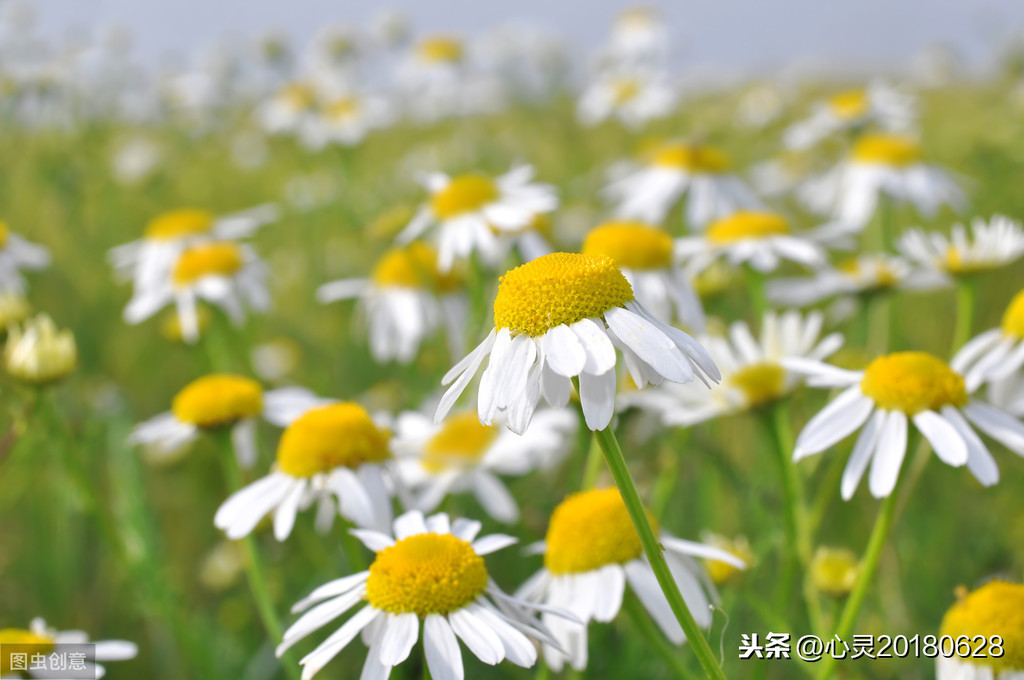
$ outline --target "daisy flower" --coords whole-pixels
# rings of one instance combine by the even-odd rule
[[[442,384],[453,383],[440,401],[434,421],[440,423],[488,357],[478,390],[478,414],[481,422],[490,425],[498,413],[505,412],[509,429],[520,434],[526,431],[541,397],[556,409],[568,404],[573,378],[578,378],[580,399],[587,426],[593,431],[607,428],[614,411],[616,383],[616,347],[622,352],[627,367],[637,387],[669,380],[685,383],[697,377],[706,383],[721,378],[707,351],[687,334],[653,317],[636,298],[625,277],[608,256],[552,253],[515,268],[502,277],[494,304],[494,328],[483,342],[446,374]]]
[[[70,329],[59,329],[47,314],[40,314],[33,318],[26,320],[21,326],[13,325],[7,327],[8,336],[3,351],[3,364],[7,373],[23,382],[36,385],[49,384],[64,378],[74,371],[78,362],[77,345],[73,334]]]
[[[102,678],[106,672],[105,668],[97,662],[130,660],[138,655],[138,649],[135,643],[120,640],[98,641],[91,641],[86,633],[80,630],[58,631],[49,627],[42,618],[36,618],[31,621],[28,629],[0,629],[0,648],[9,645],[16,645],[20,648],[3,650],[0,656],[0,673],[4,678],[13,677],[21,677],[13,655],[18,652],[27,652],[31,655],[37,654],[48,655],[56,650],[58,645],[89,645],[94,647],[94,660],[82,660],[83,668],[78,671],[91,677]],[[51,678],[56,667],[47,672],[36,673],[30,670],[25,671],[30,677]]]
[[[50,262],[50,254],[44,247],[31,243],[19,235],[11,231],[7,223],[0,220],[0,291],[18,293],[22,293],[26,285],[21,274],[21,270],[35,270],[42,269],[48,266]]]
[[[317,94],[312,86],[307,83],[297,82],[286,85],[259,106],[255,116],[266,133],[277,134],[297,131],[310,119],[314,117],[317,100]]]
[[[368,279],[344,279],[325,284],[317,290],[318,301],[324,303],[351,298],[358,298],[361,312],[368,322],[370,349],[376,361],[381,362],[396,360],[402,363],[411,362],[423,340],[441,329],[445,330],[452,356],[459,356],[463,351],[463,332],[468,314],[468,300],[459,275],[438,271],[436,250],[420,242],[414,242],[405,247],[390,250],[378,261]]]
[[[925,437],[940,460],[954,467],[965,465],[984,486],[995,484],[1000,476],[994,459],[972,425],[1018,454],[1024,455],[1024,424],[1003,411],[972,397],[973,389],[960,374],[939,358],[924,352],[911,351],[879,356],[862,371],[850,371],[807,359],[782,360],[786,368],[808,375],[810,386],[844,389],[838,397],[811,419],[797,438],[794,461],[826,450],[862,427],[843,474],[841,492],[844,500],[851,499],[870,462],[869,489],[877,498],[887,497],[895,488],[907,447],[908,421]]]
[[[296,643],[358,605],[362,607],[321,644],[299,662],[303,667],[302,680],[310,680],[360,633],[368,651],[361,678],[389,678],[392,668],[406,660],[419,638],[421,625],[427,667],[433,680],[462,680],[465,676],[459,640],[483,663],[494,666],[504,660],[528,669],[537,661],[536,642],[555,642],[530,613],[535,607],[503,592],[489,576],[483,557],[514,543],[517,539],[499,534],[477,537],[481,523],[460,518],[452,521],[443,512],[429,517],[414,509],[395,519],[393,534],[367,530],[351,530],[376,556],[368,570],[324,584],[293,607],[294,613],[310,609],[287,630],[276,652],[279,657]]]
[[[847,90],[836,94],[819,103],[810,117],[793,124],[784,132],[783,143],[789,149],[804,150],[839,132],[857,130],[869,125],[877,125],[890,132],[904,131],[911,127],[916,115],[914,97],[880,83],[873,83],[868,88]]]
[[[952,368],[965,376],[968,386],[975,387],[984,382],[997,382],[1005,379],[1018,372],[1024,364],[1024,289],[1016,294],[1004,312],[1001,325],[982,333],[965,344],[957,353],[951,363]]]
[[[317,527],[322,531],[330,529],[336,511],[358,526],[371,527],[387,526],[391,522],[392,512],[386,467],[391,459],[390,432],[378,426],[362,406],[351,402],[335,402],[313,406],[292,421],[284,431],[278,445],[275,464],[268,475],[232,494],[218,509],[214,518],[214,526],[225,531],[228,538],[236,540],[250,534],[264,517],[273,512],[273,534],[281,542],[290,535],[298,512],[318,502]]]
[[[797,192],[808,209],[857,227],[864,227],[874,214],[880,197],[884,195],[898,202],[909,203],[926,216],[934,215],[940,206],[947,205],[959,210],[966,204],[965,196],[949,174],[940,167],[923,163],[918,143],[910,137],[887,134],[867,134],[859,139],[846,159],[824,174],[807,181]]]
[[[981,637],[988,641],[999,636],[1001,653],[997,654],[995,649],[983,657],[977,657],[960,645],[954,644],[951,655],[941,653],[936,658],[936,680],[1019,680],[1024,677],[1024,629],[1020,624],[1020,616],[1024,608],[1024,585],[994,579],[960,598],[945,614],[940,627],[940,639],[951,638],[955,643],[963,639],[974,640]]]
[[[398,237],[399,244],[406,244],[419,237],[431,227],[436,227],[439,256],[438,264],[442,272],[450,271],[456,260],[469,258],[476,251],[487,265],[496,266],[503,252],[500,242],[500,234],[516,232],[530,225],[537,215],[553,211],[559,205],[553,186],[533,182],[533,167],[524,164],[497,178],[493,178],[480,174],[466,174],[452,177],[439,173],[428,176],[425,183],[431,195]]]
[[[773,272],[779,265],[781,260],[789,260],[805,266],[816,267],[825,264],[825,251],[817,242],[827,235],[826,227],[801,233],[793,232],[788,221],[779,214],[767,212],[738,211],[709,225],[703,234],[678,239],[675,247],[677,256],[685,260],[687,271],[692,275],[698,274],[723,258],[733,267],[744,263],[761,272]]]
[[[546,644],[543,649],[546,661],[556,671],[561,670],[567,658],[573,669],[584,670],[587,662],[587,624],[592,620],[609,623],[618,615],[627,583],[672,644],[682,644],[686,638],[671,609],[646,558],[622,497],[616,488],[585,491],[569,496],[556,507],[552,514],[545,540],[535,548],[544,555],[544,567],[527,581],[516,593],[518,597],[572,613],[582,624],[546,613],[542,614],[542,621],[565,652]],[[689,610],[701,628],[709,628],[712,621],[711,604],[717,601],[717,592],[702,567],[693,558],[715,559],[742,569],[746,564],[730,552],[707,545],[677,538],[661,530],[658,535],[669,567]]]
[[[231,241],[209,241],[190,246],[182,251],[164,278],[136,288],[133,297],[123,312],[126,322],[133,325],[148,319],[169,303],[175,304],[183,336],[187,342],[194,343],[199,337],[199,326],[197,300],[202,300],[220,307],[234,323],[241,324],[245,318],[245,306],[260,312],[269,307],[269,297],[266,288],[266,265],[249,246]]]
[[[172,401],[171,410],[156,416],[136,426],[129,437],[129,444],[145,446],[159,457],[171,456],[198,438],[201,432],[226,428],[231,428],[231,438],[239,464],[249,468],[256,462],[256,420],[261,417],[275,425],[284,426],[317,400],[311,391],[301,388],[289,387],[266,391],[254,380],[234,374],[210,374],[192,381],[176,394]]]
[[[669,142],[653,150],[640,167],[611,183],[603,192],[604,197],[614,204],[616,213],[620,217],[658,224],[663,222],[674,205],[689,191],[685,215],[687,225],[692,229],[701,229],[709,222],[744,208],[758,208],[762,204],[739,177],[729,172],[729,162],[725,154],[716,148],[699,143]]]
[[[608,54],[618,62],[652,65],[659,62],[667,56],[669,44],[669,35],[663,19],[649,7],[631,7],[620,13],[613,22]]]
[[[1000,215],[995,215],[987,222],[979,218],[974,219],[969,228],[961,224],[954,225],[949,236],[937,232],[911,228],[902,236],[897,244],[899,251],[910,260],[932,270],[951,277],[966,276],[1003,267],[1019,259],[1024,253],[1024,230],[1019,222]]]
[[[677,102],[677,94],[663,74],[635,71],[606,73],[600,76],[581,94],[577,106],[577,116],[584,125],[593,126],[614,117],[628,128],[637,129],[652,120],[663,118],[672,112]]]
[[[185,208],[166,212],[152,219],[146,227],[142,238],[111,249],[108,256],[117,274],[126,279],[134,281],[136,286],[145,288],[165,280],[181,253],[190,246],[209,241],[233,241],[249,237],[265,224],[278,218],[279,210],[274,204],[266,204],[247,210],[218,217],[205,209]]]
[[[696,332],[703,332],[705,324],[703,307],[687,276],[674,262],[674,241],[664,230],[642,222],[608,222],[597,227],[586,236],[581,250],[583,254],[604,255],[612,258],[633,289],[637,300],[657,318],[668,320],[675,319],[682,325]]]
[[[763,407],[786,397],[802,382],[800,375],[784,368],[782,360],[796,357],[820,362],[842,347],[843,339],[838,332],[822,337],[823,315],[817,311],[804,316],[792,310],[781,315],[771,312],[765,313],[760,337],[755,337],[745,322],[736,322],[729,328],[729,337],[705,336],[699,338],[722,373],[722,382],[709,389],[695,389],[694,383],[684,384],[666,383],[652,390],[624,394],[620,400],[623,405],[644,407],[658,414],[666,426],[689,426],[719,417]]]
[[[576,414],[567,410],[544,409],[536,413],[530,428],[521,436],[505,428],[480,424],[476,410],[450,414],[437,426],[429,416],[413,411],[401,414],[397,420],[393,449],[399,458],[399,469],[405,486],[414,492],[412,506],[425,512],[433,511],[448,494],[472,492],[485,511],[496,521],[515,524],[519,517],[519,508],[514,498],[498,476],[521,476],[539,468],[546,468],[558,462],[572,445],[571,436],[577,426]]]
[[[854,295],[867,296],[886,293],[895,290],[920,290],[941,285],[942,281],[928,272],[916,269],[904,258],[883,253],[864,253],[840,262],[833,268],[821,269],[811,276],[782,278],[766,282],[766,296],[776,305],[787,307],[801,307],[811,305],[833,297]]]
[[[365,95],[361,96],[350,94],[337,97],[318,110],[315,116],[306,117],[298,128],[299,137],[306,147],[314,150],[321,149],[330,144],[337,144],[343,146],[352,146],[360,143],[371,130],[383,128],[391,124],[393,117],[391,108],[383,98]]]

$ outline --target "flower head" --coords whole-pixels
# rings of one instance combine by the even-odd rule
[[[1019,259],[1024,253],[1024,231],[1020,223],[1001,215],[995,215],[988,222],[979,218],[974,219],[968,228],[961,224],[954,225],[949,236],[934,231],[928,232],[918,229],[907,230],[898,243],[898,248],[905,257],[922,266],[949,277],[962,277],[1003,267]]]
[[[948,658],[944,653],[937,658],[936,676],[938,680],[980,680],[985,677],[1000,680],[1010,680],[1024,673],[1024,585],[1003,581],[993,580],[978,588],[955,603],[947,612],[942,621],[939,634],[957,640],[963,636],[972,640],[979,635],[990,641],[995,635],[1001,639],[1002,654],[992,654],[982,657],[964,653],[963,648],[955,648]]]
[[[81,673],[89,673],[88,677],[102,678],[105,673],[105,668],[97,662],[116,661],[132,659],[138,654],[138,648],[134,643],[120,640],[99,641],[91,642],[85,633],[77,630],[59,631],[48,626],[42,618],[36,618],[31,621],[28,629],[9,628],[0,630],[0,674],[7,678],[11,672],[19,672],[23,664],[14,655],[20,653],[28,654],[30,659],[34,654],[47,655],[55,651],[56,645],[67,644],[91,644],[94,648],[94,660],[83,660]],[[46,668],[28,671],[30,677],[52,677],[52,667],[49,674]]]
[[[3,355],[5,369],[11,375],[24,382],[35,384],[44,384],[53,382],[62,378],[74,371],[77,365],[77,348],[74,336],[69,329],[59,329],[48,315],[41,314],[24,322],[22,326],[13,325],[8,327],[8,335]]]

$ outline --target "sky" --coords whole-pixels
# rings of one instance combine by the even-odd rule
[[[664,0],[642,3],[660,9],[677,39],[676,57],[695,67],[733,72],[764,72],[782,66],[814,60],[873,68],[904,65],[924,47],[940,43],[951,46],[966,63],[977,65],[990,59],[995,49],[1024,26],[1024,0]],[[386,3],[346,0],[0,0],[0,5],[20,1],[34,7],[40,32],[55,37],[119,26],[129,29],[134,37],[135,55],[151,63],[208,49],[226,37],[237,41],[273,28],[303,40],[330,23],[364,23],[386,8],[407,13],[417,31],[470,34],[505,23],[515,22],[547,28],[583,49],[595,47],[605,36],[611,19],[623,8],[635,4],[606,0],[517,0],[510,2],[471,0],[391,0]]]

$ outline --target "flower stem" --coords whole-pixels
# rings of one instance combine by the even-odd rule
[[[957,307],[951,352],[952,355],[969,340],[974,317],[976,284],[973,278],[969,276],[960,276],[955,280]]]
[[[747,283],[747,288],[753,308],[755,319],[760,320],[764,315],[768,308],[765,289],[765,274],[749,265],[745,267]]]
[[[620,492],[652,569],[671,608],[688,639],[707,677],[716,680],[726,680],[723,671],[681,595],[663,554],[663,550],[656,536],[646,513],[616,437],[610,426],[595,432],[595,436],[603,451],[606,462]]]
[[[581,490],[586,490],[593,489],[596,483],[601,470],[601,448],[595,435],[591,441],[585,463],[584,472],[581,483]]]
[[[623,600],[623,607],[633,624],[640,631],[640,637],[649,643],[675,675],[682,680],[693,678],[682,659],[677,648],[670,643],[656,626],[639,601],[634,596],[628,595]]]

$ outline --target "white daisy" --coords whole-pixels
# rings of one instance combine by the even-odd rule
[[[972,390],[984,382],[996,382],[1004,380],[1019,372],[1024,363],[1024,291],[1020,291],[1015,296],[1006,309],[1000,326],[982,333],[965,344],[951,361],[951,367],[965,377],[968,387]]]
[[[325,284],[318,289],[317,296],[322,303],[351,298],[359,299],[360,311],[368,323],[370,349],[375,359],[380,362],[396,360],[402,363],[411,362],[423,340],[444,329],[453,358],[463,354],[463,334],[468,314],[468,299],[459,275],[438,271],[436,251],[422,242],[414,242],[405,247],[389,250],[377,263],[369,279],[344,279]]]
[[[895,487],[907,448],[908,420],[912,422],[942,461],[954,467],[965,465],[985,487],[996,483],[1000,475],[994,459],[972,425],[1016,453],[1024,456],[1024,424],[1006,413],[971,396],[973,390],[957,372],[943,361],[925,352],[900,352],[878,357],[862,371],[852,371],[805,359],[789,359],[782,362],[788,369],[808,375],[811,387],[844,388],[838,397],[811,419],[797,438],[794,461],[822,452],[862,427],[842,478],[841,492],[844,499],[850,499],[871,462],[869,485],[872,495],[879,498],[888,496]]]
[[[665,320],[676,320],[683,326],[695,332],[703,332],[706,323],[702,304],[685,272],[675,263],[673,238],[663,230],[643,222],[608,222],[595,228],[586,236],[581,250],[582,254],[604,255],[611,257],[632,287],[637,300],[657,318]]]
[[[662,62],[667,55],[669,44],[668,30],[661,16],[649,7],[633,7],[621,12],[616,18],[612,26],[609,48],[609,56],[617,62],[638,65],[650,65]]]
[[[387,127],[393,122],[393,112],[387,101],[379,96],[349,94],[336,97],[319,109],[315,116],[306,117],[298,127],[299,138],[306,147],[313,150],[320,149],[330,144],[337,144],[343,146],[352,146],[361,142],[371,130]]]
[[[543,649],[546,661],[556,671],[561,670],[567,658],[573,669],[584,670],[587,662],[587,624],[592,621],[611,622],[619,612],[627,583],[670,641],[681,645],[686,639],[645,555],[619,491],[611,488],[582,492],[568,497],[553,512],[545,540],[536,549],[544,554],[544,566],[517,591],[518,597],[570,612],[580,619],[582,624],[546,613],[542,614],[542,620],[564,651],[546,644]],[[718,560],[742,569],[746,563],[727,551],[707,545],[677,538],[662,530],[658,539],[665,551],[665,558],[687,606],[699,626],[709,628],[712,621],[711,604],[717,602],[717,593],[706,573],[694,557]]]
[[[42,618],[36,618],[31,621],[28,629],[0,629],[0,648],[9,645],[23,646],[15,651],[47,655],[58,650],[57,645],[93,645],[94,660],[83,660],[79,673],[87,673],[88,677],[103,678],[106,672],[104,666],[95,662],[120,661],[135,658],[139,652],[136,643],[120,640],[98,641],[90,641],[88,634],[80,630],[59,631],[48,626]],[[0,656],[0,675],[5,678],[11,677],[16,678],[21,676],[12,656],[15,650],[7,648]],[[54,673],[59,668],[55,665],[48,670],[40,671],[25,670],[30,678],[55,678]],[[27,670],[32,665],[26,665]]]
[[[455,36],[435,35],[423,39],[414,46],[407,57],[399,66],[396,79],[405,101],[407,114],[417,121],[432,123],[447,116],[495,112],[504,105],[501,82],[491,74],[474,71],[467,44]]]
[[[592,431],[607,428],[614,411],[616,383],[616,347],[621,351],[627,367],[638,388],[668,380],[686,383],[696,377],[707,383],[721,377],[707,351],[687,334],[653,317],[635,298],[633,290],[612,259],[606,256],[554,253],[517,267],[503,275],[494,304],[495,327],[484,341],[444,376],[443,384],[453,383],[441,400],[434,422],[444,418],[487,357],[488,361],[479,385],[478,412],[481,423],[492,424],[497,413],[505,412],[508,428],[517,433],[525,432],[541,397],[557,409],[568,404],[573,378],[578,377],[580,400],[587,425]]]
[[[823,314],[814,311],[805,317],[793,310],[780,315],[773,312],[765,313],[760,337],[756,339],[745,322],[736,322],[730,328],[729,336],[703,336],[698,338],[722,372],[722,382],[709,389],[695,389],[694,383],[684,384],[664,383],[658,387],[647,391],[623,394],[619,402],[626,406],[639,406],[659,414],[666,426],[688,426],[711,419],[768,405],[786,397],[801,383],[801,376],[784,368],[782,361],[788,358],[802,358],[818,361],[826,359],[842,346],[843,338],[838,332],[822,337]]]
[[[783,144],[790,149],[806,149],[839,132],[860,129],[869,125],[876,125],[890,132],[907,131],[912,125],[916,116],[914,97],[877,82],[864,89],[854,89],[840,92],[819,103],[810,117],[793,124],[784,132]]]
[[[397,420],[393,450],[398,458],[399,470],[405,486],[413,491],[412,506],[425,512],[434,511],[447,495],[472,492],[485,511],[498,522],[511,523],[518,521],[519,509],[515,500],[499,476],[522,476],[536,469],[548,468],[562,459],[572,445],[571,436],[578,426],[575,414],[568,410],[543,409],[536,413],[529,429],[520,436],[503,427],[482,425],[475,410],[451,414],[438,426],[433,423],[432,417],[413,411],[402,413]]]
[[[658,224],[663,222],[674,205],[689,191],[685,216],[689,229],[700,230],[711,221],[745,208],[751,209],[761,207],[761,202],[739,177],[729,172],[729,161],[721,151],[709,145],[669,142],[653,150],[636,170],[615,180],[602,191],[605,198],[614,204],[617,216]]]
[[[1019,222],[1000,215],[995,215],[986,223],[983,219],[975,218],[969,228],[961,224],[954,225],[949,236],[933,231],[910,229],[902,236],[897,244],[899,251],[907,258],[929,269],[951,277],[965,276],[1006,266],[1024,256],[1024,230]]]
[[[899,290],[920,290],[941,286],[943,281],[929,272],[916,269],[904,258],[883,253],[864,253],[841,262],[833,268],[821,269],[811,276],[774,279],[766,283],[766,294],[769,300],[778,306],[809,306],[833,297],[856,295],[867,296]]]
[[[487,265],[496,266],[503,252],[499,239],[503,233],[514,233],[530,225],[537,215],[553,211],[559,205],[553,186],[533,182],[533,167],[524,164],[495,179],[481,174],[468,174],[452,177],[439,173],[427,176],[426,185],[431,194],[429,202],[420,209],[398,237],[398,243],[406,244],[419,237],[431,227],[436,226],[440,270],[448,272],[457,260],[469,258],[476,251]]]
[[[628,128],[638,129],[651,120],[659,119],[671,114],[677,103],[678,96],[676,91],[669,83],[665,75],[659,72],[629,71],[602,74],[581,94],[577,106],[578,119],[585,125],[593,126],[614,117]]]
[[[303,667],[302,680],[310,680],[360,633],[368,652],[361,678],[389,678],[393,667],[406,660],[419,638],[421,625],[427,667],[433,680],[462,680],[465,676],[459,640],[481,661],[491,666],[506,660],[521,667],[533,667],[537,658],[535,642],[556,643],[530,612],[537,607],[506,594],[491,580],[482,557],[515,543],[515,538],[497,534],[477,538],[481,523],[460,518],[452,521],[443,512],[427,518],[419,511],[410,511],[395,519],[393,534],[364,530],[352,531],[376,556],[368,570],[324,584],[293,607],[294,613],[308,609],[284,634],[284,639],[277,649],[278,655],[356,606],[362,607],[300,662]]]
[[[42,269],[48,266],[50,262],[50,253],[43,247],[32,243],[11,231],[6,222],[0,221],[0,291],[7,292],[20,293],[24,291],[25,283],[21,274],[21,270],[35,270]]]
[[[290,535],[298,512],[318,503],[317,528],[322,531],[329,530],[336,512],[358,526],[376,528],[388,526],[392,518],[389,464],[391,460],[390,433],[376,424],[363,407],[351,402],[336,402],[313,406],[294,419],[283,432],[277,448],[276,462],[268,475],[234,493],[219,507],[213,523],[234,541],[251,533],[264,517],[273,512],[274,536],[281,542]]]
[[[945,614],[939,632],[941,647],[936,659],[936,680],[1024,680],[1024,629],[1020,624],[1020,615],[1024,608],[1024,585],[1000,580],[991,580],[968,594],[958,594],[958,599]],[[998,650],[994,647],[981,656],[972,652],[980,638],[995,645],[996,635],[999,639]],[[962,644],[963,639],[970,641],[967,645]]]
[[[199,437],[201,431],[230,427],[232,441],[239,464],[248,468],[255,463],[257,454],[256,441],[257,418],[261,417],[275,425],[284,426],[318,401],[313,393],[303,388],[289,387],[266,391],[255,381],[245,377],[231,374],[210,374],[195,380],[183,388],[173,399],[171,409],[136,426],[129,437],[129,444],[145,446],[158,459],[171,457]]]
[[[309,83],[295,82],[285,86],[260,105],[256,111],[256,118],[266,133],[277,134],[296,131],[309,120],[315,116],[315,108],[318,97],[316,91]]]
[[[848,158],[824,174],[807,181],[798,191],[799,197],[809,209],[857,227],[864,227],[874,215],[880,196],[884,195],[898,202],[909,203],[926,216],[934,215],[940,206],[947,205],[959,210],[966,204],[965,196],[951,176],[940,167],[923,163],[918,143],[911,138],[897,135],[870,134],[862,137],[856,142]]]
[[[269,307],[269,297],[266,288],[266,265],[249,246],[231,241],[209,241],[190,246],[182,251],[164,278],[138,287],[124,311],[126,323],[136,324],[150,318],[169,303],[175,304],[183,337],[186,342],[192,343],[199,339],[199,323],[196,300],[204,300],[221,308],[235,324],[241,324],[245,318],[245,307],[261,312]]]

